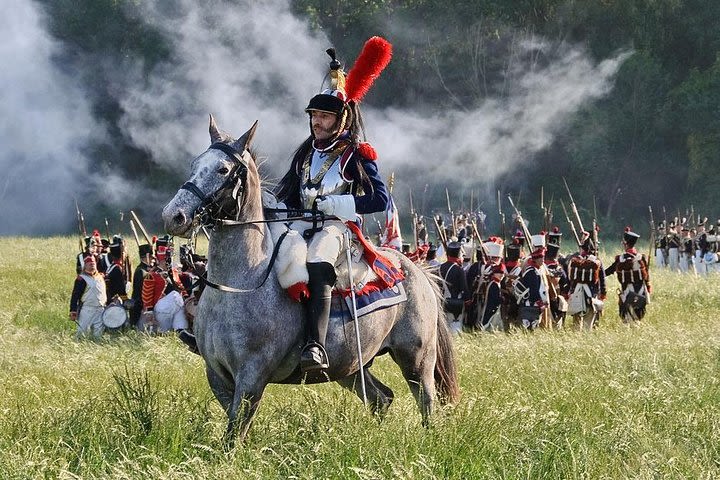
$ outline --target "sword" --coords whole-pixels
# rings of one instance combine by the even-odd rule
[[[352,261],[350,248],[351,242],[350,231],[346,229],[344,233],[344,236],[347,243],[346,252],[349,282],[349,286],[351,294],[353,321],[354,320],[355,325],[356,341],[360,377],[363,403],[366,407],[368,404],[365,384],[364,367],[360,340],[360,329],[358,319],[352,269]]]

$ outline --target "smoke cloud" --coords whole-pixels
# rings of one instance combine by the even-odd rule
[[[241,6],[214,2],[212,10],[190,0],[177,0],[169,10],[164,2],[141,2],[143,20],[160,30],[172,46],[172,59],[146,72],[140,64],[108,65],[117,84],[111,90],[117,96],[124,113],[118,125],[135,146],[150,153],[154,162],[168,169],[188,174],[190,160],[209,145],[207,113],[214,113],[220,128],[238,137],[256,120],[260,120],[255,146],[268,157],[263,167],[265,175],[276,178],[286,170],[292,150],[308,135],[307,117],[303,110],[311,96],[320,90],[328,59],[323,51],[332,43],[291,12],[288,0],[273,0]],[[146,192],[141,185],[115,177],[107,188],[106,181],[87,172],[92,160],[82,154],[83,145],[106,134],[85,101],[82,88],[51,61],[61,46],[50,38],[40,13],[30,0],[13,0],[0,24],[9,40],[0,46],[0,61],[13,67],[0,78],[2,128],[0,132],[0,168],[7,173],[0,185],[0,234],[68,231],[73,217],[72,195],[93,195],[127,208],[127,197],[155,202],[157,213],[175,192]],[[379,152],[382,172],[423,165],[423,178],[418,182],[454,180],[459,183],[492,183],[494,179],[531,160],[533,155],[549,146],[570,115],[585,104],[606,94],[612,88],[612,78],[628,53],[594,64],[581,50],[567,46],[542,67],[513,72],[514,81],[506,97],[487,100],[474,110],[464,111],[436,109],[436,114],[397,108],[364,107],[368,138]],[[349,67],[359,52],[342,52]],[[32,62],[13,62],[13,58],[31,58]],[[526,48],[546,48],[535,42]]]

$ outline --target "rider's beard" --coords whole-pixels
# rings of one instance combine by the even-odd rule
[[[334,127],[327,129],[319,125],[313,125],[313,132],[316,139],[321,142],[329,141],[336,133]]]

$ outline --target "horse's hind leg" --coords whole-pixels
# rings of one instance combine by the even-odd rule
[[[368,401],[371,411],[380,422],[385,416],[394,398],[394,394],[390,388],[385,385],[378,379],[372,375],[368,368],[364,368],[365,386]],[[343,387],[354,392],[359,398],[363,398],[362,389],[360,379],[360,373],[357,372],[352,375],[337,381]]]
[[[400,367],[419,408],[421,413],[423,426],[428,427],[431,414],[436,393],[434,373],[436,353],[435,342],[433,341],[432,346],[425,349],[421,348],[414,351],[398,351],[392,352],[392,356]]]

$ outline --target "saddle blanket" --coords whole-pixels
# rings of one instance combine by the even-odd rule
[[[378,310],[399,304],[407,300],[407,296],[403,282],[398,282],[392,287],[380,290],[371,290],[355,296],[357,312],[358,318]],[[331,306],[331,317],[341,317],[345,320],[352,320],[352,295],[345,292],[339,292],[335,291],[333,294],[333,300]]]

